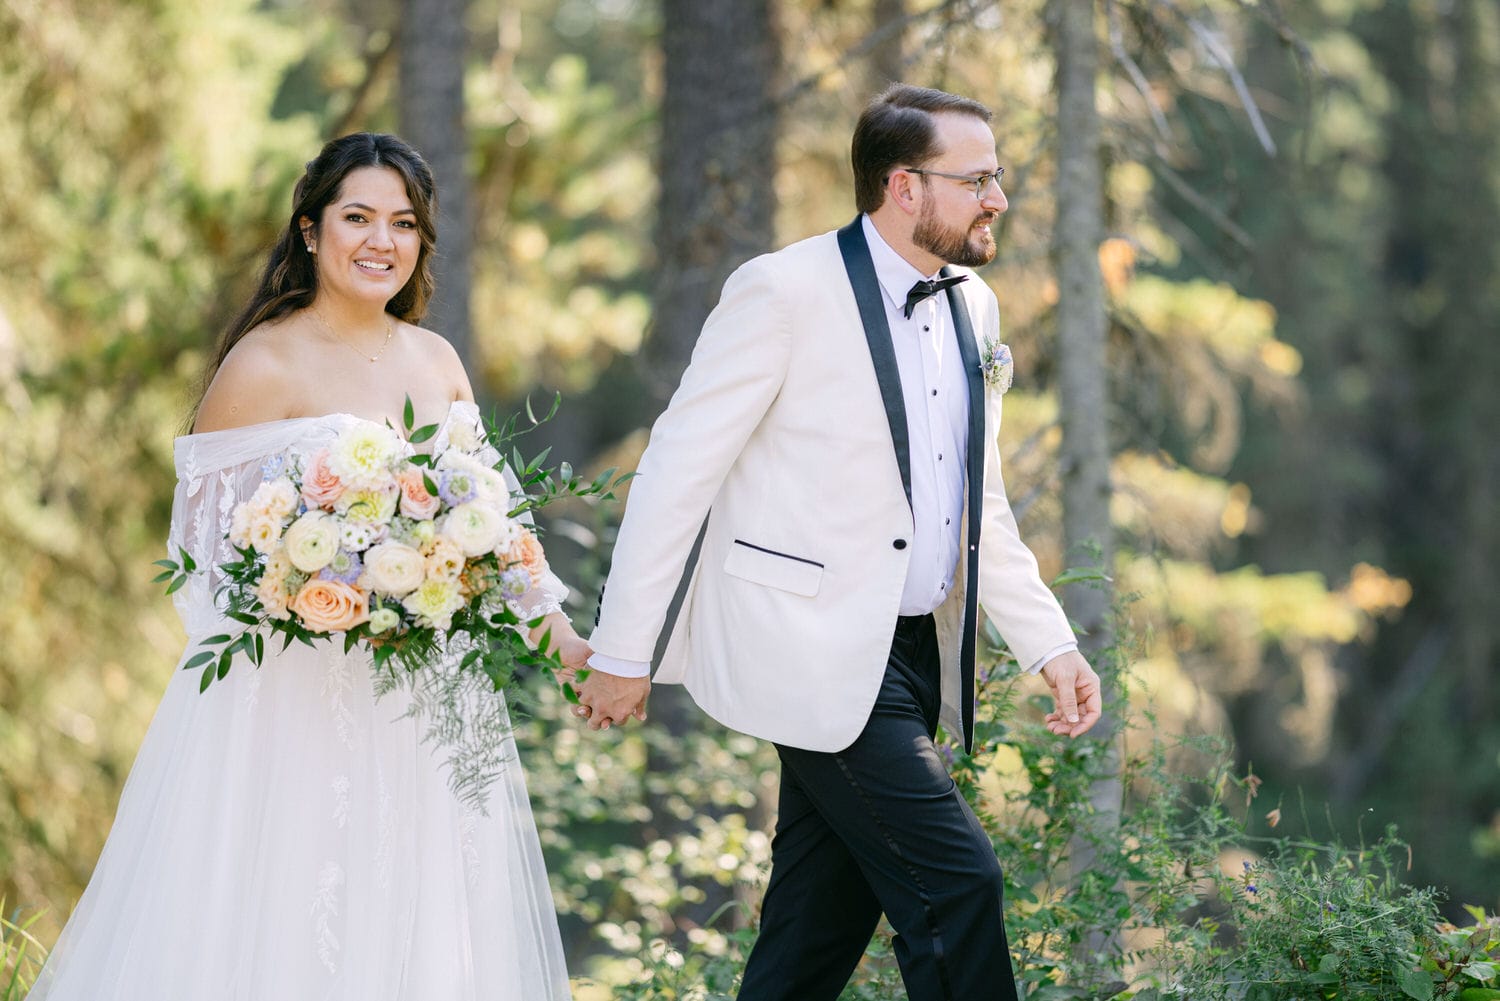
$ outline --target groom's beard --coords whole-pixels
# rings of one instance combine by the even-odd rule
[[[943,225],[937,220],[933,202],[927,201],[913,231],[912,240],[918,247],[951,264],[969,267],[975,267],[989,263],[996,255],[997,247],[989,227],[997,217],[993,213],[982,212],[977,215],[968,228],[960,229]]]

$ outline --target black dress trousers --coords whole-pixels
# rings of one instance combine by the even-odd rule
[[[773,842],[771,876],[763,904],[760,935],[748,962],[739,1001],[835,1001],[867,948],[882,911],[896,932],[895,951],[911,1001],[1013,1001],[1017,998],[1002,913],[1002,875],[989,838],[956,787],[934,745],[940,702],[938,645],[933,617],[929,615],[899,618],[884,679],[869,721],[851,746],[833,754],[776,745],[782,764],[779,815]]]

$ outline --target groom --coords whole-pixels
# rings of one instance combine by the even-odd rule
[[[1099,683],[1019,534],[1003,488],[997,442],[1010,358],[996,356],[999,328],[997,298],[968,268],[989,262],[997,251],[989,227],[1006,207],[987,108],[964,97],[897,83],[871,102],[857,124],[851,148],[859,217],[845,227],[750,261],[729,277],[670,406],[652,429],[618,539],[578,711],[596,729],[644,716],[651,656],[686,559],[706,516],[701,553],[655,680],[683,684],[707,713],[727,726],[774,742],[782,762],[779,813],[759,938],[747,966],[740,1001],[833,1001],[844,987],[884,912],[897,933],[896,953],[912,1001],[1015,999],[1002,911],[1002,877],[990,841],[947,773],[932,740],[938,724],[972,742],[977,605],[981,603],[1020,661],[1050,684],[1057,707],[1047,718],[1051,732],[1078,737],[1100,718]]]

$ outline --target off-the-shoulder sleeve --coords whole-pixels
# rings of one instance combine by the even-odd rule
[[[183,436],[174,441],[174,462],[177,474],[168,540],[169,558],[180,561],[180,552],[187,551],[201,572],[190,576],[186,585],[173,594],[174,604],[190,637],[201,636],[220,630],[223,616],[214,599],[223,579],[216,567],[237,557],[227,538],[234,506],[250,497],[266,475],[268,463],[277,462],[289,449],[308,447],[333,436],[336,430],[326,422],[292,419],[247,427]]]

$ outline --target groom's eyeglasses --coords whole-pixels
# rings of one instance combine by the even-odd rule
[[[908,173],[941,177],[961,182],[972,189],[976,199],[982,199],[985,192],[992,182],[998,189],[1005,170],[1003,166],[992,172],[976,176],[955,174],[931,170],[915,168],[905,168]]]

